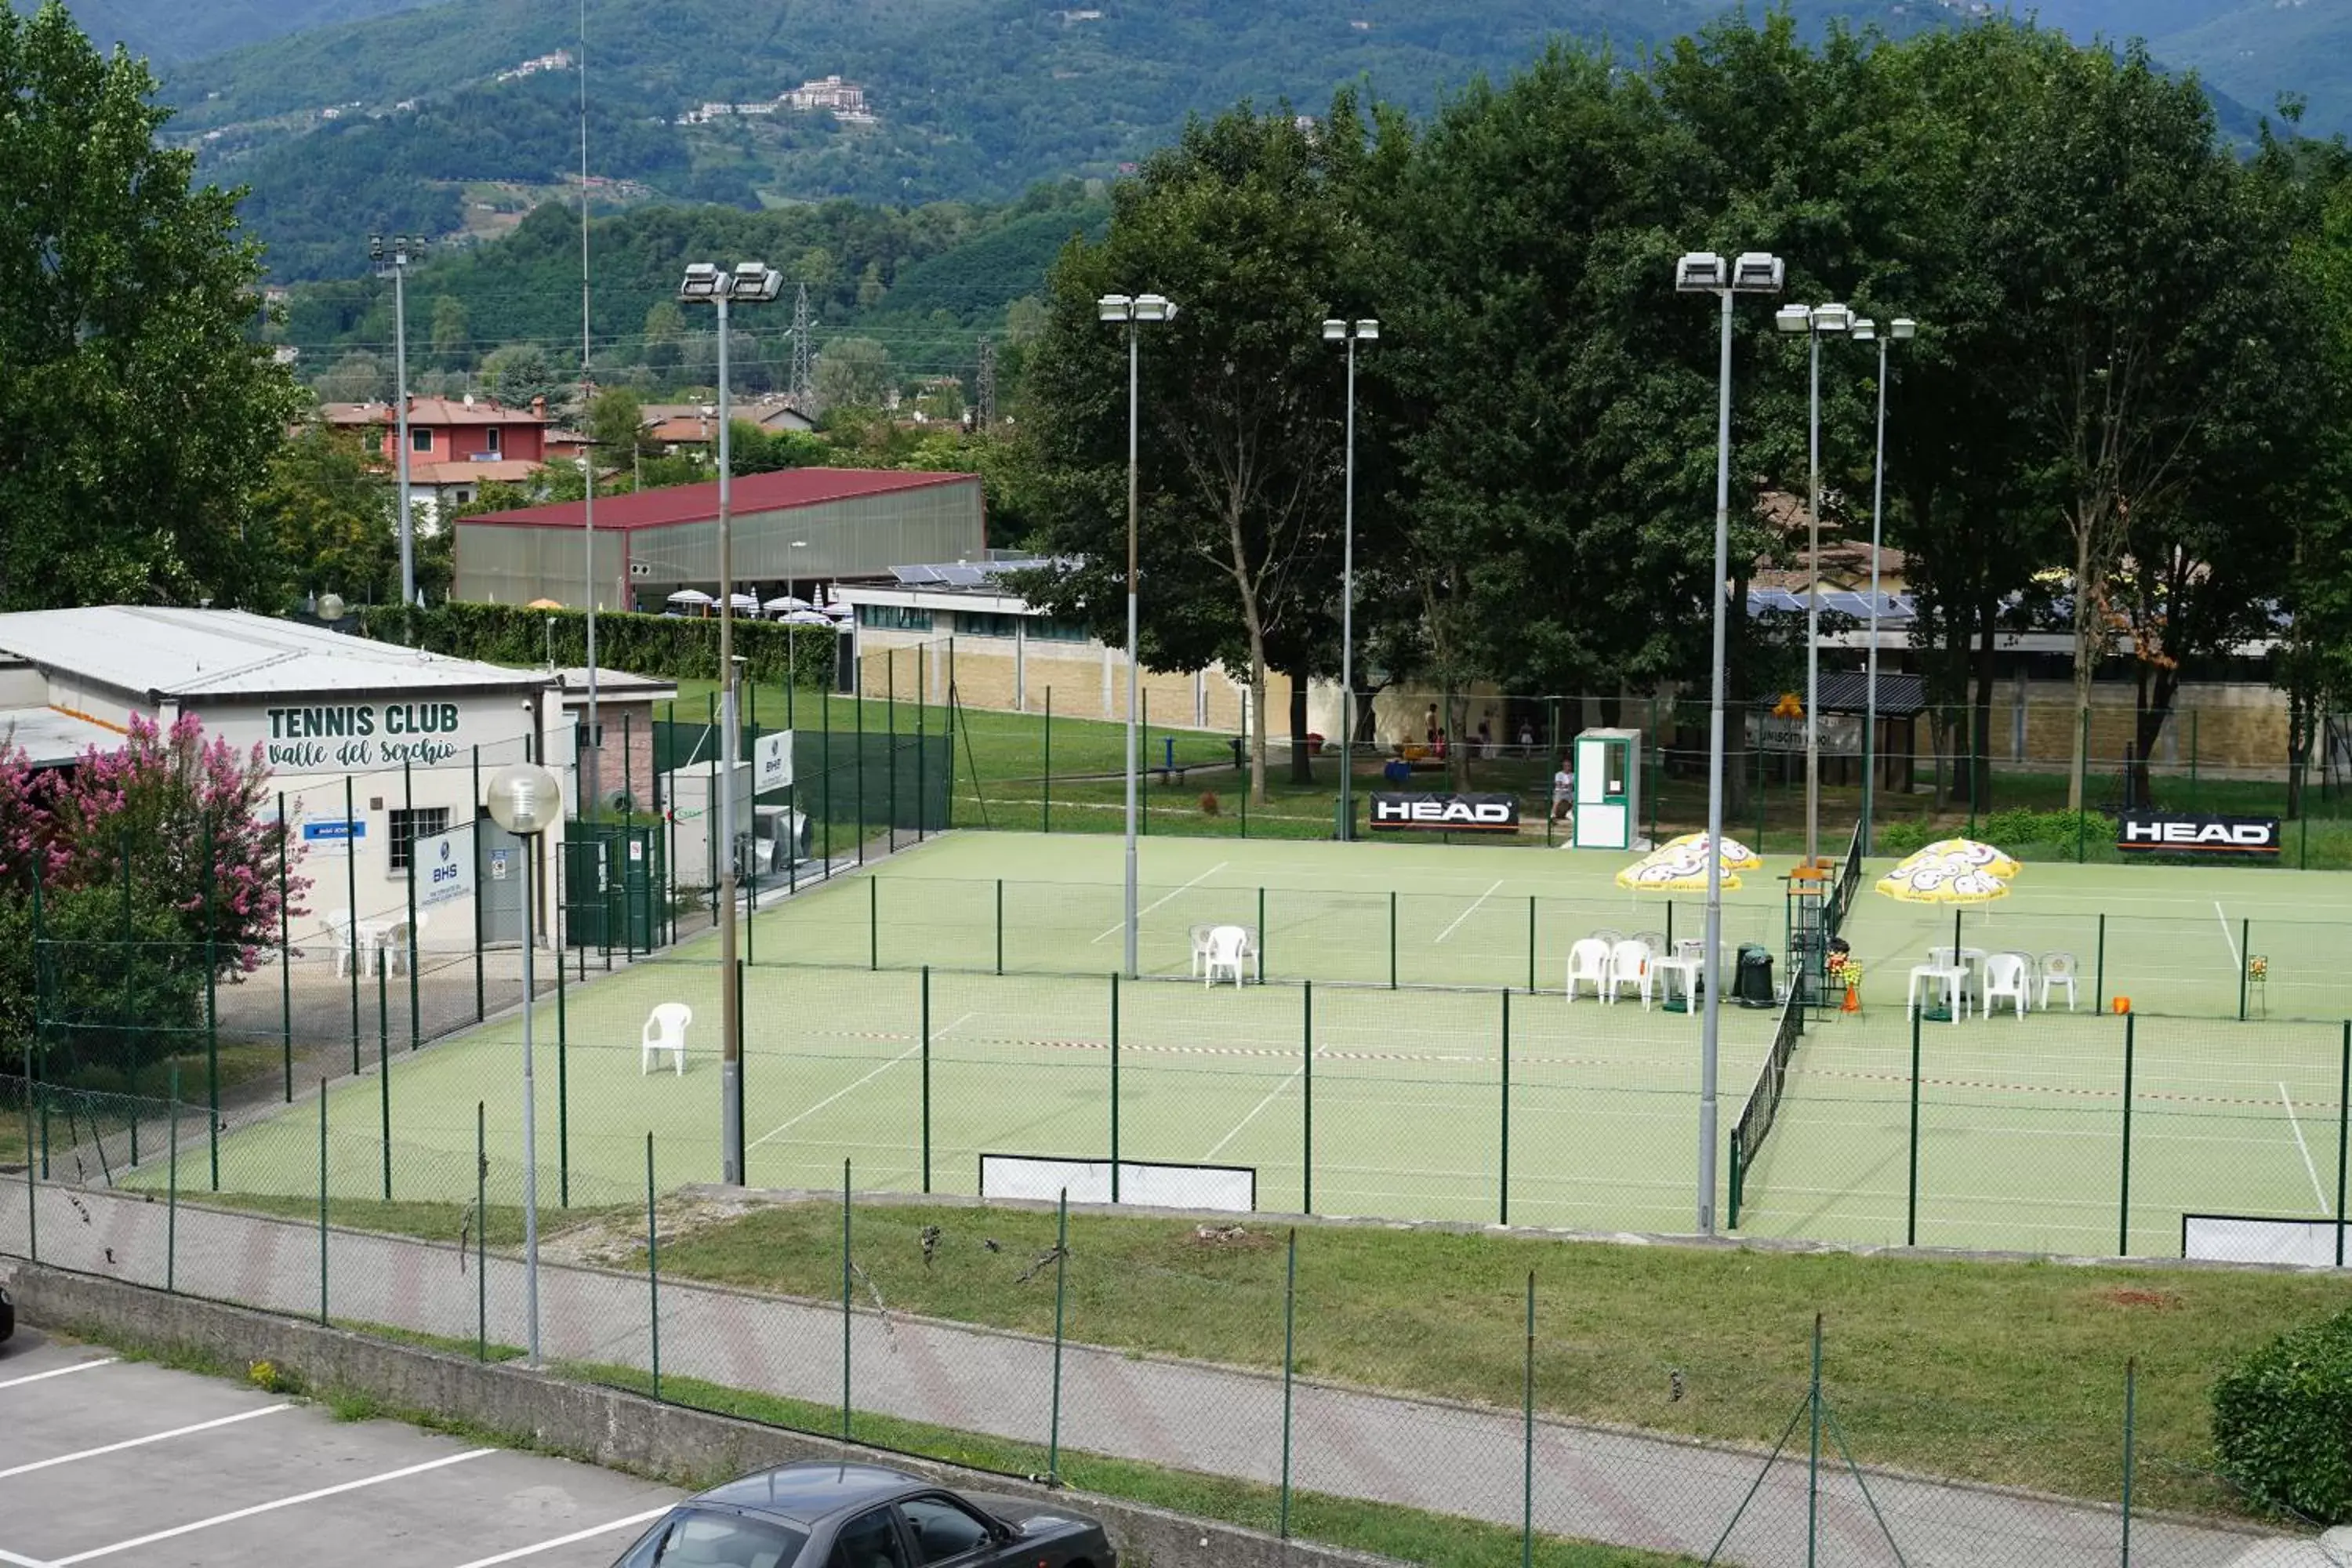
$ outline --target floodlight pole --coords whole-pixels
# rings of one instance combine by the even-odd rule
[[[1139,612],[1139,324],[1146,321],[1163,322],[1174,320],[1178,307],[1160,296],[1147,294],[1139,296],[1105,295],[1097,300],[1097,320],[1122,325],[1127,336],[1129,377],[1127,588],[1127,646],[1128,664],[1125,761],[1124,923],[1123,971],[1129,979],[1138,977],[1139,914],[1138,902]]]
[[[1807,687],[1805,707],[1806,802],[1805,865],[1809,872],[1818,865],[1819,784],[1819,702],[1821,447],[1820,408],[1821,328],[1814,322],[1808,329],[1810,356],[1809,439],[1808,593]]]
[[[522,1105],[525,1310],[527,1322],[527,1367],[535,1370],[541,1365],[541,1326],[539,1304],[539,1260],[535,1140],[535,1087],[533,1065],[533,1019],[535,991],[532,905],[534,896],[533,864],[538,847],[535,842],[527,846],[522,860]],[[476,1224],[483,1224],[485,1216],[476,1215]]]
[[[1344,841],[1355,838],[1355,824],[1352,805],[1352,722],[1355,711],[1352,676],[1353,513],[1355,441],[1355,369],[1357,342],[1377,339],[1379,324],[1375,320],[1343,321],[1334,319],[1322,323],[1325,339],[1345,341],[1347,358],[1346,437],[1344,474],[1343,595],[1343,631],[1342,710],[1339,729],[1341,777],[1339,786],[1340,809],[1339,837]]]
[[[721,682],[720,796],[719,810],[719,980],[722,1039],[721,1074],[722,1182],[729,1185],[741,1185],[744,1168],[743,1130],[739,1096],[742,1039],[738,989],[734,980],[738,947],[735,853],[736,837],[735,806],[740,744],[736,670],[732,652],[732,588],[729,338],[730,329],[729,295],[723,289],[715,298],[718,335],[717,371],[718,519],[720,679]]]
[[[1876,711],[1876,683],[1878,671],[1881,601],[1880,559],[1884,500],[1889,340],[1911,338],[1917,325],[1909,318],[1896,318],[1876,334],[1879,353],[1878,396],[1874,492],[1868,647],[1866,657],[1865,717],[1862,813],[1862,847],[1864,856],[1873,853]]]
[[[416,597],[411,482],[411,466],[404,332],[404,272],[409,260],[408,237],[395,235],[389,256],[383,253],[381,237],[372,242],[379,277],[389,275],[394,285],[395,321],[395,425],[398,538],[404,609],[415,607]]]

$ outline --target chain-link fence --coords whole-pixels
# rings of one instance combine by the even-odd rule
[[[2127,1332],[2066,1352],[2056,1385],[1988,1375],[1979,1393],[1917,1335],[1950,1331],[1956,1358],[1989,1348],[1939,1308],[1922,1330],[1859,1308],[1851,1331],[1766,1310],[1747,1285],[1697,1281],[1702,1256],[1657,1273],[1641,1335],[1594,1318],[1613,1299],[1594,1270],[1641,1270],[1643,1255],[1612,1249],[1528,1250],[1428,1237],[1409,1260],[1381,1254],[1363,1230],[1071,1214],[1067,1200],[985,1207],[926,1205],[866,1194],[859,1161],[832,1166],[832,1194],[755,1205],[673,1182],[653,1132],[634,1138],[634,1172],[573,1177],[566,1208],[542,1173],[529,1212],[522,1168],[478,1101],[455,1143],[383,1142],[342,1129],[322,1096],[305,1114],[300,1183],[231,1163],[221,1195],[200,1193],[200,1107],[108,1107],[47,1090],[52,1173],[0,1177],[0,1252],[160,1289],[255,1307],[493,1361],[537,1353],[556,1373],[792,1429],[1136,1500],[1420,1563],[1573,1562],[1576,1541],[1721,1563],[2132,1564],[2219,1568],[2257,1543],[2253,1509],[2219,1473],[2200,1415],[2213,1372],[2158,1328],[2145,1333],[2152,1371],[2135,1364]],[[2166,1292],[2139,1275],[2063,1286],[2066,1310],[2163,1311]],[[108,1175],[133,1126],[146,1128],[137,1186]],[[2019,1345],[2039,1365],[2077,1341],[2035,1327]],[[1934,1289],[1927,1264],[1891,1288]],[[524,1246],[527,1211],[538,1218],[537,1267]],[[20,1084],[4,1087],[20,1121],[32,1107]]]

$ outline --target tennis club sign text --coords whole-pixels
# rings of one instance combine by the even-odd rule
[[[2279,818],[2189,815],[2126,814],[2118,824],[2117,848],[2126,853],[2155,854],[2182,853],[2262,858],[2276,856],[2282,847]]]
[[[266,758],[271,768],[312,772],[329,767],[367,767],[404,763],[429,766],[457,755],[460,710],[456,702],[396,702],[269,708]]]

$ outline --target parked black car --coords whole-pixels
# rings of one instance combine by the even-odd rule
[[[0,1342],[5,1342],[12,1336],[15,1325],[15,1315],[13,1300],[5,1288],[0,1286]]]
[[[658,1521],[615,1562],[614,1568],[924,1568],[935,1563],[970,1568],[1116,1568],[1116,1554],[1098,1522],[1047,1504],[992,1494],[957,1494],[914,1475],[868,1464],[811,1461],[755,1473],[688,1499]]]

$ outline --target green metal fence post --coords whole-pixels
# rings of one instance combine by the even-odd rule
[[[856,689],[853,709],[856,724],[854,778],[856,801],[856,860],[860,866],[864,865],[867,819],[865,784],[866,764],[866,748],[864,744],[865,700],[863,694],[863,661],[856,666]]]
[[[346,912],[348,922],[344,936],[349,964],[351,1000],[352,1073],[356,1077],[362,1069],[359,925],[360,914],[356,890],[356,860],[357,857],[355,796],[352,776],[346,774],[342,851],[346,863]]]
[[[287,820],[285,795],[282,791],[278,793],[278,873],[280,934],[279,967],[281,978],[281,1045],[283,1062],[283,1102],[290,1104],[292,1096],[290,906],[288,840],[290,829]]]
[[[1906,1245],[1912,1247],[1917,1245],[1916,1226],[1919,1189],[1921,1047],[1923,1018],[1921,1010],[1913,1010],[1911,1020],[1911,1063],[1909,1079],[1908,1162]]]
[[[407,925],[405,963],[409,980],[410,1046],[412,1051],[417,1048],[421,1036],[421,1009],[417,969],[420,953],[415,871],[416,857],[415,814],[413,802],[412,767],[405,757],[403,762],[404,808],[409,826],[409,862],[405,886]]]
[[[1287,1239],[1284,1310],[1285,1344],[1283,1372],[1283,1427],[1278,1536],[1287,1541],[1291,1498],[1293,1411],[1293,1387],[1295,1363],[1295,1312],[1297,1261],[1297,1233],[1293,1226]]]
[[[1313,1135],[1313,981],[1308,979],[1302,982],[1302,1212],[1311,1215],[1314,1211],[1312,1194]]]
[[[655,1134],[649,1130],[646,1136],[646,1180],[648,1269],[651,1396],[656,1403],[661,1400],[658,1269],[658,1242],[656,1201]]]
[[[889,851],[895,854],[899,815],[897,790],[896,702],[895,696],[895,649],[886,650],[886,828]]]
[[[1398,970],[1397,949],[1398,912],[1397,893],[1392,888],[1387,894],[1388,909],[1389,987],[1391,991],[1398,989]]]
[[[320,1321],[322,1325],[329,1324],[329,1205],[328,1157],[329,1131],[327,1082],[322,1078],[320,1083],[319,1167]]]
[[[1532,1521],[1534,1488],[1534,1403],[1536,1338],[1536,1273],[1531,1269],[1528,1275],[1523,1373],[1523,1459],[1522,1568],[1532,1568],[1534,1535]]]
[[[1051,746],[1053,718],[1052,688],[1048,684],[1045,692],[1043,757],[1043,773],[1041,797],[1041,832],[1049,834],[1051,830],[1051,789],[1053,781]],[[1244,812],[1246,808],[1246,796],[1244,793]]]
[[[219,1191],[220,1082],[218,1051],[217,1005],[218,969],[215,944],[215,869],[217,852],[213,818],[207,814],[204,825],[204,868],[205,986],[205,1037],[210,1183],[212,1192]]]
[[[1818,1563],[1820,1482],[1820,1449],[1822,1422],[1822,1319],[1817,1312],[1813,1324],[1809,1402],[1810,1436],[1807,1491],[1807,1521],[1808,1540],[1806,1563],[1811,1568]]]
[[[388,1025],[384,1017],[385,963],[381,958],[378,964],[379,984],[379,1074],[383,1198],[388,1204],[392,1199],[392,1163],[390,1074],[390,1058],[388,1046]]]
[[[2250,918],[2242,918],[2242,939],[2239,950],[2239,974],[2238,1021],[2244,1022],[2247,1016],[2249,982],[2249,967],[2252,954]]]
[[[916,679],[915,721],[917,791],[916,812],[916,837],[919,844],[924,841],[927,814],[927,777],[926,707],[927,697],[923,647],[919,643],[914,649]]]
[[[1537,989],[1538,980],[1537,950],[1537,897],[1531,894],[1528,900],[1527,948],[1527,991],[1532,995]]]
[[[1140,691],[1138,719],[1139,731],[1138,762],[1137,796],[1138,802],[1138,832],[1139,837],[1148,837],[1150,817],[1149,758],[1150,738],[1149,713],[1149,688]]]
[[[1265,917],[1266,889],[1261,885],[1256,892],[1256,947],[1255,964],[1257,984],[1264,984],[1265,981],[1265,952],[1269,937]]]
[[[1059,1486],[1058,1448],[1064,1342],[1067,1247],[1067,1192],[1066,1186],[1061,1190],[1057,1212],[1057,1228],[1054,1353],[1049,1424],[1049,1455],[1046,1479],[1047,1486]]]
[[[2124,1059],[2121,1167],[2119,1188],[2118,1256],[2129,1256],[2129,1210],[2132,1117],[2137,1014],[2126,1014],[2126,1032]]]
[[[2104,956],[2106,916],[2104,911],[2097,916],[2097,931],[2095,953],[2095,993],[2096,999],[2094,1012],[2105,1013],[2107,1006],[2107,998],[2104,984]]]
[[[478,1362],[487,1363],[487,1282],[486,1272],[487,1186],[486,1101],[477,1100],[477,1200],[473,1218],[476,1262],[478,1334]],[[460,1253],[462,1261],[463,1244],[461,1237]]]
[[[2133,1516],[2136,1462],[2136,1357],[2127,1358],[2125,1408],[2122,1498],[2121,1561],[2124,1568],[2131,1568],[2131,1528]]]
[[[734,1106],[737,1127],[746,1125],[745,1115],[748,1106],[749,1049],[739,1054],[734,1096]],[[744,990],[747,963],[739,957],[734,968],[733,978],[737,1018],[746,1017],[744,1006]],[[747,1145],[742,1163],[741,1178],[746,1186],[752,1184],[748,1165],[750,1149]]]
[[[842,1403],[841,1415],[843,1440],[850,1440],[852,1434],[852,1294],[853,1258],[852,1241],[851,1161],[845,1157],[842,1188]]]
[[[1109,1141],[1111,1200],[1115,1205],[1120,1198],[1120,1121],[1121,1100],[1119,1071],[1120,1068],[1120,978],[1117,971],[1110,974],[1109,1050],[1110,1079],[1109,1112]]]
[[[920,1052],[921,1191],[928,1194],[931,1190],[932,1116],[931,1093],[931,1014],[930,967],[927,963],[920,969]]]
[[[474,914],[474,973],[478,1025],[486,1019],[486,969],[483,900],[478,891],[472,900]],[[473,803],[471,849],[478,882],[481,873],[480,822],[484,799],[480,772],[480,745],[475,742],[471,750],[472,797]],[[290,991],[289,995],[289,1045],[290,1050]]]
[[[2199,710],[2193,708],[2189,712],[2190,737],[2189,789],[2189,808],[2192,813],[2199,809]]]
[[[2352,1020],[2342,1025],[2339,1079],[2338,1141],[2336,1196],[2336,1267],[2342,1268],[2345,1258],[2346,1205],[2347,1185],[2347,1153],[2352,1153]]]
[[[997,878],[994,886],[994,906],[995,973],[1001,977],[1003,973],[1003,879]]]
[[[878,873],[869,879],[869,971],[878,971]]]
[[[1500,991],[1501,1004],[1500,1098],[1498,1184],[1498,1223],[1506,1226],[1509,1224],[1508,1214],[1510,1156],[1510,1067],[1511,1063],[1510,991],[1507,986]]]
[[[2083,805],[2077,816],[2077,864],[2084,862],[2086,849],[2086,827],[2090,804],[2087,787],[2087,773],[2089,769],[2090,714],[2087,705],[2079,715],[2081,761],[2076,770],[2074,795]]]
[[[167,1211],[166,1292],[175,1293],[177,1181],[177,1115],[180,1089],[178,1063],[174,1061],[171,1066],[169,1084],[169,1112],[167,1163]],[[31,1168],[28,1163],[27,1174],[29,1183]]]

